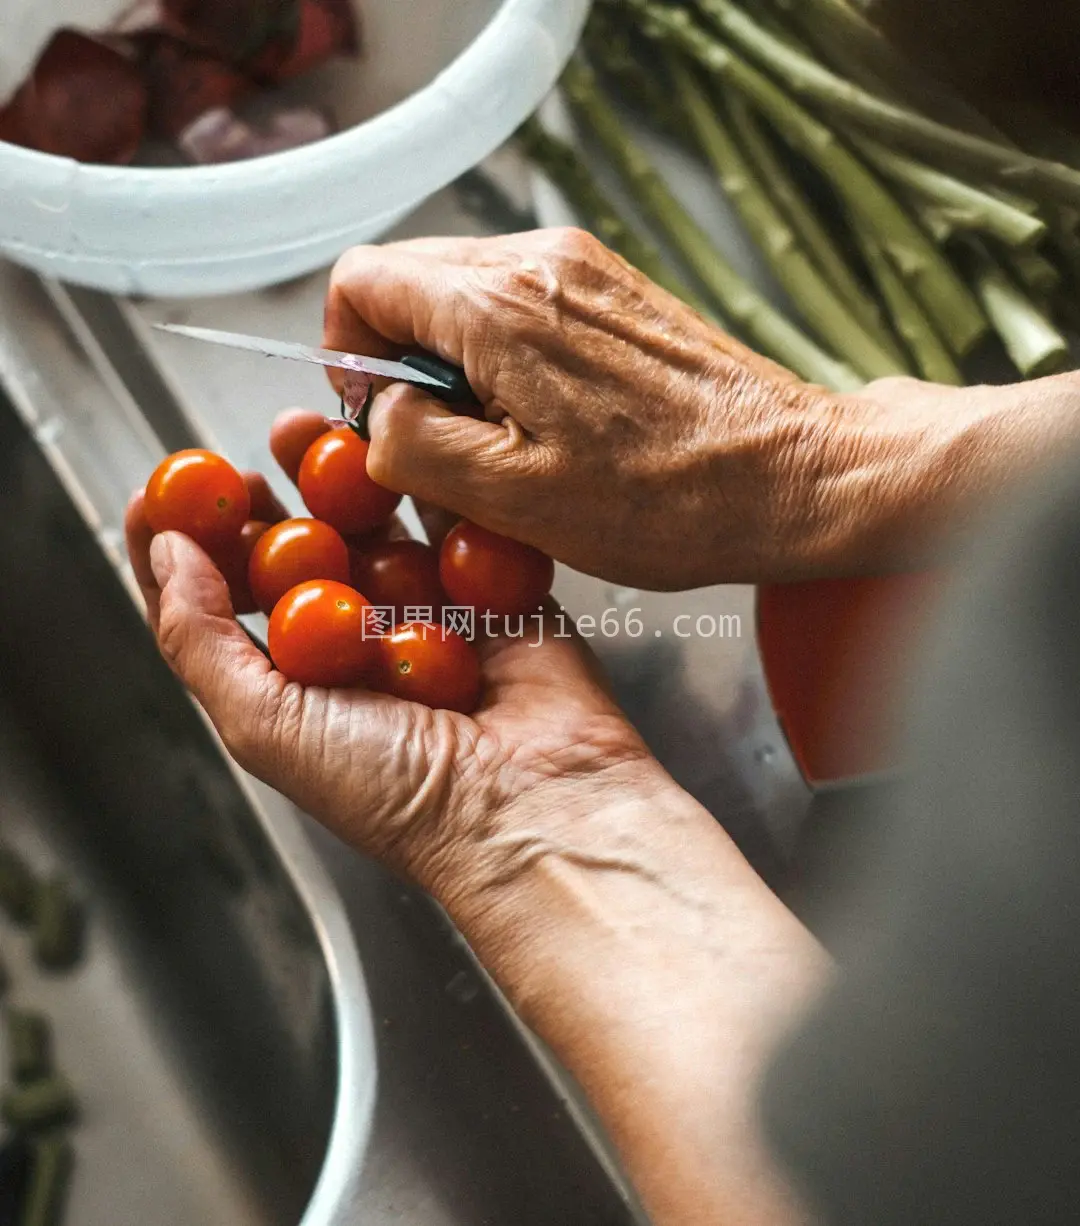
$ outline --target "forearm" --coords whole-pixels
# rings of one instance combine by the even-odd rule
[[[773,534],[776,556],[766,560],[761,572],[774,580],[877,573],[935,565],[954,533],[963,531],[984,508],[1045,467],[1080,440],[1080,374],[1072,373],[1021,384],[954,389],[903,378],[871,384],[859,395],[809,399],[808,406],[779,425],[775,485],[763,485],[763,498],[782,510]]]
[[[753,872],[711,817],[657,770],[631,799],[607,800],[604,792],[566,806],[556,838],[547,814],[542,837],[525,832],[485,848],[487,885],[449,903],[454,916],[519,1013],[550,1046],[583,1087],[619,1149],[626,1167],[658,1226],[786,1226],[803,1220],[757,1129],[757,1081],[777,1038],[826,977],[826,959],[813,941]]]
[[[947,389],[928,389],[925,397],[884,399],[888,412],[905,411],[913,421],[914,440],[909,449],[899,448],[896,497],[881,499],[875,530],[863,538],[863,569],[874,569],[874,558],[887,553],[893,566],[910,566],[932,561],[954,532],[963,532],[989,506],[1058,461],[1061,456],[1080,441],[1080,375],[1070,373],[1022,384],[954,389],[944,397],[933,394]]]

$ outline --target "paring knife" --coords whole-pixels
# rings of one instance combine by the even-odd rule
[[[214,329],[160,323],[154,325],[155,329],[194,340],[281,359],[304,362],[399,381],[421,388],[433,397],[449,405],[479,404],[463,370],[431,354],[408,355],[399,361],[391,361]]]

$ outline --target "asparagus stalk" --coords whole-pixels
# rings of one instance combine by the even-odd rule
[[[1029,154],[939,122],[881,98],[840,77],[809,56],[769,32],[728,0],[696,0],[698,9],[707,16],[713,26],[777,76],[793,94],[879,138],[891,140],[908,151],[955,170],[960,169],[975,178],[1025,190],[1038,198],[1074,204],[1080,203],[1080,170]],[[671,21],[691,22],[687,10],[670,7],[657,0],[622,0],[623,4],[646,18],[662,22],[669,30]],[[726,46],[714,41],[715,71],[722,71],[721,61],[732,53]]]
[[[875,298],[865,290],[790,174],[740,95],[727,90],[722,105],[757,178],[797,236],[797,240],[840,300],[897,366],[903,366],[906,360]],[[585,47],[591,61],[624,89],[628,103],[637,103],[662,132],[684,145],[688,140],[685,110],[672,103],[672,94],[655,72],[645,67],[640,48],[632,45],[627,24],[616,19],[610,6],[596,5],[586,28]]]
[[[837,295],[864,323],[881,344],[900,357],[895,341],[876,300],[863,286],[803,191],[797,184],[743,95],[726,87],[722,87],[724,108],[740,146],[762,182]]]
[[[969,239],[958,245],[971,273],[975,289],[1007,351],[1020,373],[1026,377],[1037,377],[1055,372],[1063,367],[1068,357],[1068,343],[1044,312],[1040,311],[980,242]]]
[[[775,9],[784,13],[835,70],[872,93],[900,102],[906,102],[921,111],[937,116],[953,127],[977,134],[1002,144],[1008,144],[1008,139],[976,109],[948,88],[918,71],[860,11],[846,0],[771,0]]]
[[[734,324],[761,350],[806,380],[841,390],[854,390],[863,384],[855,372],[820,348],[766,301],[722,256],[625,131],[616,114],[599,91],[593,70],[580,58],[571,62],[563,76],[563,90],[574,110],[599,141],[644,208],[667,235]]]
[[[629,225],[600,187],[590,169],[572,146],[549,133],[535,117],[526,122],[517,134],[524,152],[562,193],[586,226],[610,247],[652,280],[707,318],[724,326],[714,309],[669,268],[659,250],[647,239]]]
[[[937,334],[920,305],[881,248],[876,237],[856,225],[855,234],[867,266],[891,314],[895,327],[907,345],[921,377],[933,382],[958,386],[963,384],[963,377],[947,348]]]
[[[1009,201],[975,187],[889,148],[871,137],[856,135],[851,138],[856,150],[885,177],[906,190],[930,209],[931,214],[954,229],[975,230],[995,238],[1009,247],[1029,246],[1041,240],[1047,233],[1047,224],[1032,213],[1015,206]]]
[[[1053,308],[1056,319],[1061,323],[1063,327],[1075,336],[1080,336],[1080,305],[1073,293],[1059,292],[1053,298]]]
[[[936,246],[857,157],[837,139],[836,134],[798,105],[775,83],[695,24],[686,9],[658,5],[654,0],[623,0],[625,5],[643,19],[643,28],[655,38],[679,47],[709,71],[743,93],[789,143],[805,155],[828,178],[858,224],[873,231],[954,353],[964,357],[989,329],[978,303]]]
[[[668,67],[677,92],[708,161],[712,164],[721,185],[788,296],[814,332],[869,380],[905,372],[903,365],[863,329],[861,322],[833,293],[829,285],[799,245],[795,233],[767,194],[685,63],[673,53],[668,52]]]
[[[644,62],[631,40],[632,27],[618,20],[613,10],[603,5],[597,5],[593,9],[585,30],[584,47],[592,63],[622,86],[630,102],[639,105],[667,136],[683,145],[687,139],[685,117],[650,64]]]
[[[1080,243],[1073,220],[1067,216],[1057,218],[1053,230],[1054,249],[1059,258],[1067,279],[1069,296],[1075,301],[1080,295]]]
[[[1053,293],[1061,283],[1061,274],[1057,267],[1039,251],[1032,250],[1012,251],[1005,252],[1005,261],[1018,281],[1036,297],[1047,297]]]

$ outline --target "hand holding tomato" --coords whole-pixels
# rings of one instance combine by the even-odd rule
[[[360,688],[305,688],[279,673],[234,618],[227,584],[207,554],[182,534],[168,531],[151,540],[138,495],[129,510],[128,539],[135,573],[145,595],[151,624],[164,656],[201,703],[239,764],[281,791],[356,847],[382,859],[432,892],[448,907],[482,889],[495,864],[485,849],[492,839],[517,837],[515,831],[560,826],[579,802],[592,805],[596,796],[675,788],[594,677],[595,664],[579,640],[554,637],[559,625],[550,618],[540,643],[534,622],[523,639],[485,639],[478,645],[483,701],[472,717]],[[450,702],[475,683],[455,641],[453,670],[428,673],[429,656],[412,633],[397,636],[383,659],[399,669],[402,697],[433,699],[432,677]]]

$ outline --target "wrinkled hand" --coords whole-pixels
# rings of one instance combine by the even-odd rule
[[[243,767],[281,791],[347,841],[421,884],[449,907],[464,890],[475,896],[490,882],[502,881],[546,839],[556,839],[556,826],[602,790],[636,789],[666,777],[597,680],[595,663],[576,639],[551,637],[561,628],[549,621],[541,644],[534,624],[531,637],[481,642],[485,700],[472,718],[426,708],[362,690],[303,689],[280,675],[235,619],[224,579],[204,552],[183,535],[168,532],[152,540],[139,491],[128,507],[127,530],[129,553],[163,654],[209,715],[230,752]],[[255,514],[272,521],[285,516],[262,476],[248,475]]]
[[[818,453],[836,425],[836,399],[745,348],[656,286],[583,231],[557,230],[490,239],[432,239],[352,249],[333,271],[326,311],[326,346],[389,357],[419,345],[463,366],[485,409],[485,420],[456,416],[420,391],[397,385],[381,393],[372,410],[369,470],[376,480],[534,545],[577,569],[621,583],[671,590],[725,580],[790,577],[813,570],[812,545],[833,530],[822,491],[830,474]]]

